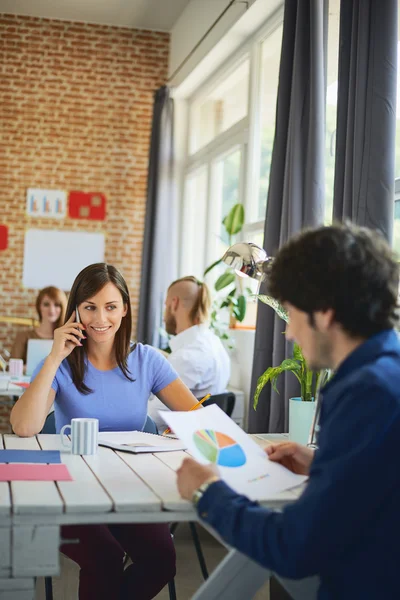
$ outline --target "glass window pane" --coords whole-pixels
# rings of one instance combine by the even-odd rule
[[[189,175],[186,180],[184,195],[183,240],[183,251],[181,259],[181,272],[182,276],[193,275],[202,280],[202,278],[205,267],[206,229],[207,207],[207,169],[205,167]]]
[[[400,258],[400,178],[400,104],[400,78],[397,72],[397,94],[396,117],[396,126],[395,149],[395,171],[396,185],[394,218],[393,239],[393,247],[399,258]],[[399,70],[400,61],[400,41],[399,39],[397,48],[398,68]]]
[[[220,157],[213,163],[212,170],[212,180],[211,197],[212,201],[210,205],[208,243],[208,257],[207,259],[208,265],[221,258],[227,249],[235,240],[230,241],[225,228],[222,222],[224,218],[235,204],[241,201],[239,197],[242,153],[240,148],[236,148],[230,152]],[[212,288],[219,275],[225,271],[226,266],[220,265],[212,270],[207,278],[207,281]]]
[[[330,0],[329,5],[328,37],[327,50],[327,84],[326,107],[326,133],[325,156],[325,223],[329,225],[332,221],[333,203],[335,160],[336,138],[337,101],[338,83],[338,62],[339,42],[340,0]]]
[[[396,132],[395,155],[395,177],[396,179],[400,178],[400,77],[397,75],[397,93],[396,116]],[[397,58],[398,70],[400,67],[400,41],[398,41],[397,50]]]
[[[207,97],[198,103],[194,103],[191,109],[191,116],[190,153],[192,154],[207,144],[220,134],[242,119],[247,115],[248,107],[249,72],[249,60],[247,59],[209,93]]]
[[[217,200],[220,206],[220,217],[218,223],[219,227],[218,236],[219,241],[218,245],[220,257],[224,253],[229,246],[230,240],[222,221],[228,214],[235,204],[239,203],[239,186],[240,182],[241,152],[239,148],[215,163],[215,192]]]
[[[275,129],[276,106],[282,36],[282,26],[280,26],[262,43],[261,74],[261,144],[260,173],[258,193],[258,209],[256,219],[264,219],[265,217],[271,160]]]
[[[393,233],[393,247],[398,257],[400,258],[400,210],[398,209],[399,210],[395,210],[395,215]],[[394,206],[399,205],[399,209],[400,207],[400,202],[396,202]],[[397,216],[396,214],[397,211]]]

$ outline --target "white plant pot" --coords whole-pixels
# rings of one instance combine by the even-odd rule
[[[312,423],[315,411],[316,403],[313,401],[302,401],[300,397],[289,399],[289,440],[305,445],[307,444]]]

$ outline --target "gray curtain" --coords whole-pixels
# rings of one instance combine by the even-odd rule
[[[324,213],[325,92],[325,66],[327,18],[327,2],[318,0],[285,0],[282,48],[279,78],[275,137],[271,165],[264,235],[264,248],[270,256],[294,234],[306,226],[314,226],[323,223]],[[257,411],[252,409],[252,401],[258,377],[270,366],[278,365],[285,357],[290,356],[291,346],[284,341],[285,323],[268,307],[259,302],[257,319],[249,414],[249,432],[283,432],[288,430],[288,398],[300,395],[295,377],[291,374],[281,377],[278,384],[279,394],[273,391],[270,385],[266,386],[261,394]]]
[[[380,230],[388,240],[392,239],[394,212],[394,167],[396,120],[397,42],[397,0],[342,0],[340,10],[340,38],[336,153],[333,215],[336,220],[349,219],[356,223]]]
[[[150,152],[148,175],[148,185],[144,236],[142,256],[141,283],[137,332],[137,340],[157,347],[161,345],[160,327],[163,319],[163,306],[166,291],[169,285],[177,276],[176,226],[177,220],[176,194],[174,184],[173,161],[173,143],[174,109],[168,87],[164,86],[155,92]]]

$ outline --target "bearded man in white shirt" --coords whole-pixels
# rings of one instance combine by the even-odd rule
[[[207,323],[211,304],[209,291],[207,285],[192,276],[187,276],[173,282],[169,287],[165,304],[164,318],[166,331],[175,337],[170,339],[171,352],[167,357],[181,379],[198,399],[203,398],[208,392],[212,395],[224,393],[230,377],[230,359],[221,341],[209,328]],[[152,396],[149,402],[148,409],[150,415],[156,423],[159,430],[163,431],[166,426],[158,411],[169,410],[157,397]]]

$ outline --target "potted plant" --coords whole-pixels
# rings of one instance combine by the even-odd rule
[[[242,322],[246,316],[247,296],[251,294],[251,290],[243,285],[243,280],[238,277],[232,268],[226,267],[225,271],[215,280],[214,290],[218,293],[225,289],[227,294],[223,295],[219,294],[213,303],[211,314],[211,327],[218,336],[229,344],[230,337],[226,330],[227,326],[220,318],[220,314],[224,309],[228,309],[229,317],[229,327],[234,328],[237,321]],[[244,208],[243,204],[237,203],[225,217],[222,222],[228,237],[228,248],[233,244],[234,238],[241,230],[243,226],[245,217]],[[218,265],[222,263],[222,257],[205,269],[204,273],[204,277]]]
[[[315,401],[317,387],[327,381],[330,375],[330,371],[326,369],[316,372],[311,371],[308,367],[306,361],[298,344],[294,343],[292,357],[284,359],[280,365],[275,367],[270,367],[259,377],[254,395],[253,406],[256,410],[258,403],[260,394],[262,390],[267,383],[271,383],[274,390],[279,393],[276,384],[278,377],[285,372],[291,372],[297,379],[300,385],[300,397],[289,399],[289,435],[291,440],[296,441],[303,444],[307,443],[309,433],[315,410]],[[281,304],[276,300],[266,295],[258,295],[258,298],[264,303],[272,307],[281,319],[288,323],[288,316],[287,312]]]

